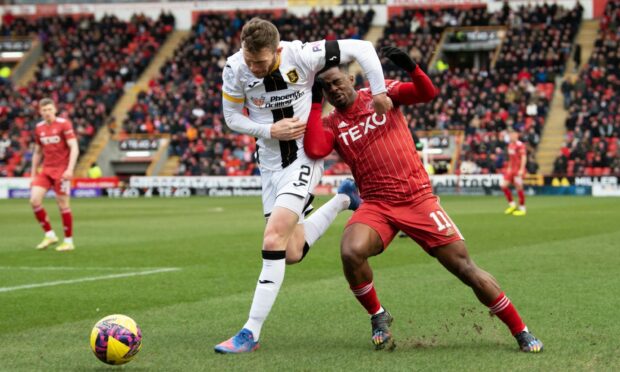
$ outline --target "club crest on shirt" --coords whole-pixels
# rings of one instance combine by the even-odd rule
[[[298,73],[297,73],[296,69],[289,70],[286,74],[288,78],[291,83],[296,83],[299,79]]]
[[[258,106],[259,107],[263,106],[265,102],[265,97],[263,96],[259,97],[250,97],[250,99],[254,105]]]

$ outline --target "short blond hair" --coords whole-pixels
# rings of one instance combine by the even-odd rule
[[[259,53],[263,48],[268,48],[273,51],[277,50],[280,40],[280,35],[275,25],[268,21],[257,17],[255,17],[245,24],[242,29],[240,38],[244,49],[251,53]]]
[[[50,98],[44,98],[39,101],[39,107],[43,107],[48,105],[52,105],[55,106],[55,102]]]

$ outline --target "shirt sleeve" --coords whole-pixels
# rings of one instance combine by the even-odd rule
[[[322,105],[314,102],[311,109],[304,137],[304,149],[309,158],[318,159],[325,157],[334,149],[335,143],[335,138],[333,133],[330,129],[323,127],[323,120],[321,119],[322,111]]]
[[[272,124],[259,124],[243,114],[243,104],[233,102],[223,97],[223,116],[228,127],[237,132],[250,135],[255,137],[268,139],[271,138],[271,130]]]
[[[362,69],[369,83],[371,91],[373,95],[381,94],[386,92],[385,82],[381,63],[372,43],[370,41],[348,39],[337,41],[340,52],[340,63],[348,63],[354,60],[358,62]]]
[[[388,96],[397,104],[408,104],[425,103],[431,101],[437,95],[437,90],[428,76],[418,66],[411,72],[410,76],[412,80],[411,82],[402,82],[390,80],[386,81],[387,91]]]
[[[231,64],[227,62],[223,71],[223,76],[222,74],[223,82],[222,93],[224,101],[229,101],[234,103],[243,104],[245,101],[245,95],[242,88],[240,83]]]
[[[223,78],[222,99],[223,116],[228,127],[237,132],[260,138],[271,138],[271,125],[260,124],[252,120],[244,114],[245,95],[239,81],[231,64],[227,63],[224,69],[222,77]]]
[[[354,61],[358,62],[370,84],[371,92],[375,95],[386,92],[384,78],[381,63],[372,43],[368,41],[361,40],[345,39],[347,40],[329,41],[322,40],[315,42],[302,44],[301,61],[308,70],[317,73],[329,68]]]
[[[75,139],[77,137],[76,136],[73,129],[72,124],[71,122],[67,120],[64,124],[63,127],[63,134],[65,138],[65,140]]]

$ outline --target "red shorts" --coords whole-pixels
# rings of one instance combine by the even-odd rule
[[[433,248],[444,246],[453,242],[464,240],[459,230],[439,204],[439,198],[432,194],[427,195],[422,200],[402,203],[395,203],[375,201],[364,201],[348,221],[347,226],[357,223],[361,223],[370,227],[378,233],[383,241],[384,249],[388,246],[400,229],[415,241],[430,255]]]
[[[70,195],[70,180],[62,180],[61,177],[65,170],[47,169],[44,168],[40,173],[36,175],[33,182],[31,186],[37,186],[47,189],[53,188],[57,196],[58,195]]]
[[[505,173],[503,174],[504,178],[505,181],[515,185],[522,185],[523,183],[523,176],[520,174],[516,172],[511,172],[509,173]]]

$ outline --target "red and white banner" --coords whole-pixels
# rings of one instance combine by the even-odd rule
[[[118,177],[102,177],[100,178],[76,178],[72,180],[72,187],[81,188],[115,188],[119,186],[119,181]]]

